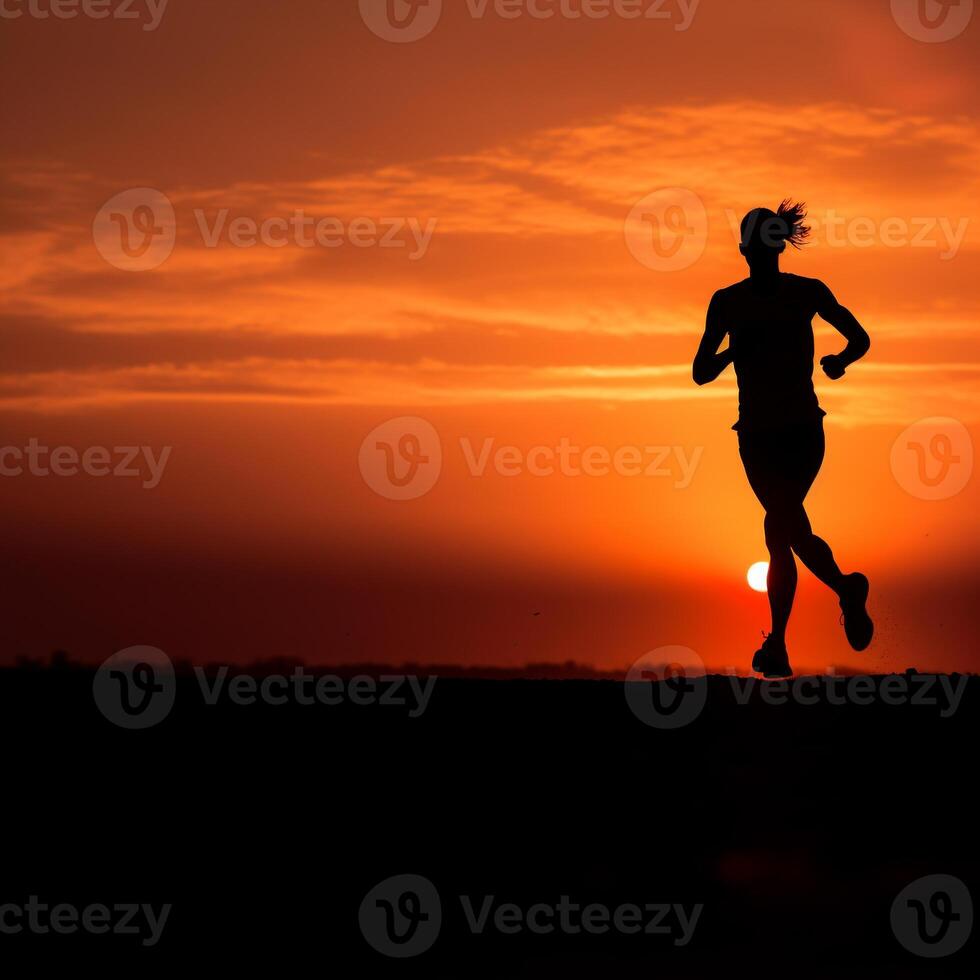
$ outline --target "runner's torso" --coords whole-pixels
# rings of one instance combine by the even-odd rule
[[[825,413],[820,409],[813,385],[814,353],[813,317],[816,313],[818,281],[782,272],[775,291],[761,292],[748,279],[723,290],[723,322],[729,334],[739,391],[739,420],[734,428],[739,431],[787,428],[819,420]]]

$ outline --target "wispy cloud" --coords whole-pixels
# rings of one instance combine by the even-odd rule
[[[9,161],[4,169],[0,247],[1,314],[8,324],[36,324],[36,343],[21,329],[22,365],[11,349],[0,404],[39,408],[158,399],[299,399],[364,404],[576,399],[687,399],[691,392],[682,378],[711,290],[740,275],[731,224],[746,207],[792,192],[807,197],[817,218],[831,211],[872,228],[871,243],[812,249],[794,268],[826,276],[879,337],[889,337],[891,365],[873,364],[862,375],[867,405],[881,406],[931,384],[972,385],[972,369],[950,357],[972,334],[978,307],[974,286],[979,235],[971,211],[980,175],[975,123],[832,104],[787,109],[750,101],[652,108],[641,107],[489,147],[479,154],[446,155],[327,178],[161,188],[175,205],[179,229],[174,254],[160,270],[126,273],[107,266],[93,246],[91,225],[97,205],[122,188],[108,186],[91,174]],[[267,218],[408,219],[436,222],[426,258],[412,263],[403,251],[351,246],[335,248],[205,246],[203,230],[225,209],[229,217]],[[709,234],[704,256],[688,270],[654,273],[634,261],[623,243],[623,220],[636,200],[663,186],[685,186],[701,197],[709,215]],[[874,229],[887,219],[943,218],[963,231],[956,260],[943,262],[934,248],[895,248],[873,238]],[[55,333],[63,344],[64,364],[40,351]],[[931,336],[935,363],[926,362],[912,341]],[[923,188],[923,167],[945,177]],[[902,373],[901,390],[887,380]]]

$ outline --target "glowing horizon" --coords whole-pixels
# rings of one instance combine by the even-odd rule
[[[4,447],[172,447],[160,485],[144,492],[135,480],[21,475],[0,479],[12,557],[5,584],[14,613],[7,657],[62,646],[91,656],[144,641],[202,658],[217,645],[243,657],[310,649],[317,657],[507,663],[570,659],[617,668],[665,642],[695,647],[710,665],[742,662],[765,622],[765,597],[745,588],[746,569],[765,554],[760,511],[745,482],[734,445],[735,389],[731,372],[703,390],[691,384],[690,364],[711,292],[746,275],[732,229],[745,210],[789,196],[807,201],[814,244],[785,258],[786,271],[824,279],[873,335],[872,355],[838,384],[816,378],[828,419],[829,458],[810,499],[814,520],[846,566],[868,572],[883,627],[869,662],[842,645],[833,597],[804,580],[789,634],[802,662],[977,669],[971,634],[978,504],[975,480],[940,499],[915,474],[926,435],[902,436],[921,419],[952,419],[958,458],[980,427],[978,304],[980,125],[976,118],[977,25],[943,44],[915,41],[887,9],[828,0],[820,17],[778,2],[699,5],[690,22],[474,17],[455,4],[430,34],[411,43],[388,43],[362,23],[357,6],[298,0],[290,18],[252,0],[234,5],[172,5],[151,32],[122,21],[3,21],[16,41],[0,71],[10,97],[3,111],[18,144],[0,157]],[[399,501],[376,491],[358,463],[367,434],[399,416],[420,420],[437,434],[441,471],[425,494]],[[123,261],[111,201],[143,187],[174,210],[172,224],[151,208],[153,249],[173,234],[163,261],[136,245]],[[69,58],[88,83],[77,105],[48,79]],[[653,208],[684,200],[684,242],[673,241],[675,213]],[[774,70],[767,51],[797,49],[799,64]],[[842,345],[818,323],[819,355]],[[46,603],[69,611],[57,626],[46,621]]]

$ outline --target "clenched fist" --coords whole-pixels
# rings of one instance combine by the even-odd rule
[[[845,376],[846,368],[842,358],[838,355],[827,355],[821,359],[820,363],[826,375],[833,380],[837,380]]]

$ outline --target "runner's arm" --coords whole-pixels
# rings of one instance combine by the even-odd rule
[[[817,291],[817,313],[849,342],[840,354],[825,356],[820,362],[826,374],[835,380],[843,376],[847,367],[864,356],[870,350],[870,337],[850,311],[839,303],[829,288],[824,283],[819,283]]]
[[[715,293],[710,302],[706,322],[706,327],[693,363],[693,380],[700,386],[714,381],[733,360],[731,345],[722,352],[717,352],[727,332],[722,322],[720,293]]]

